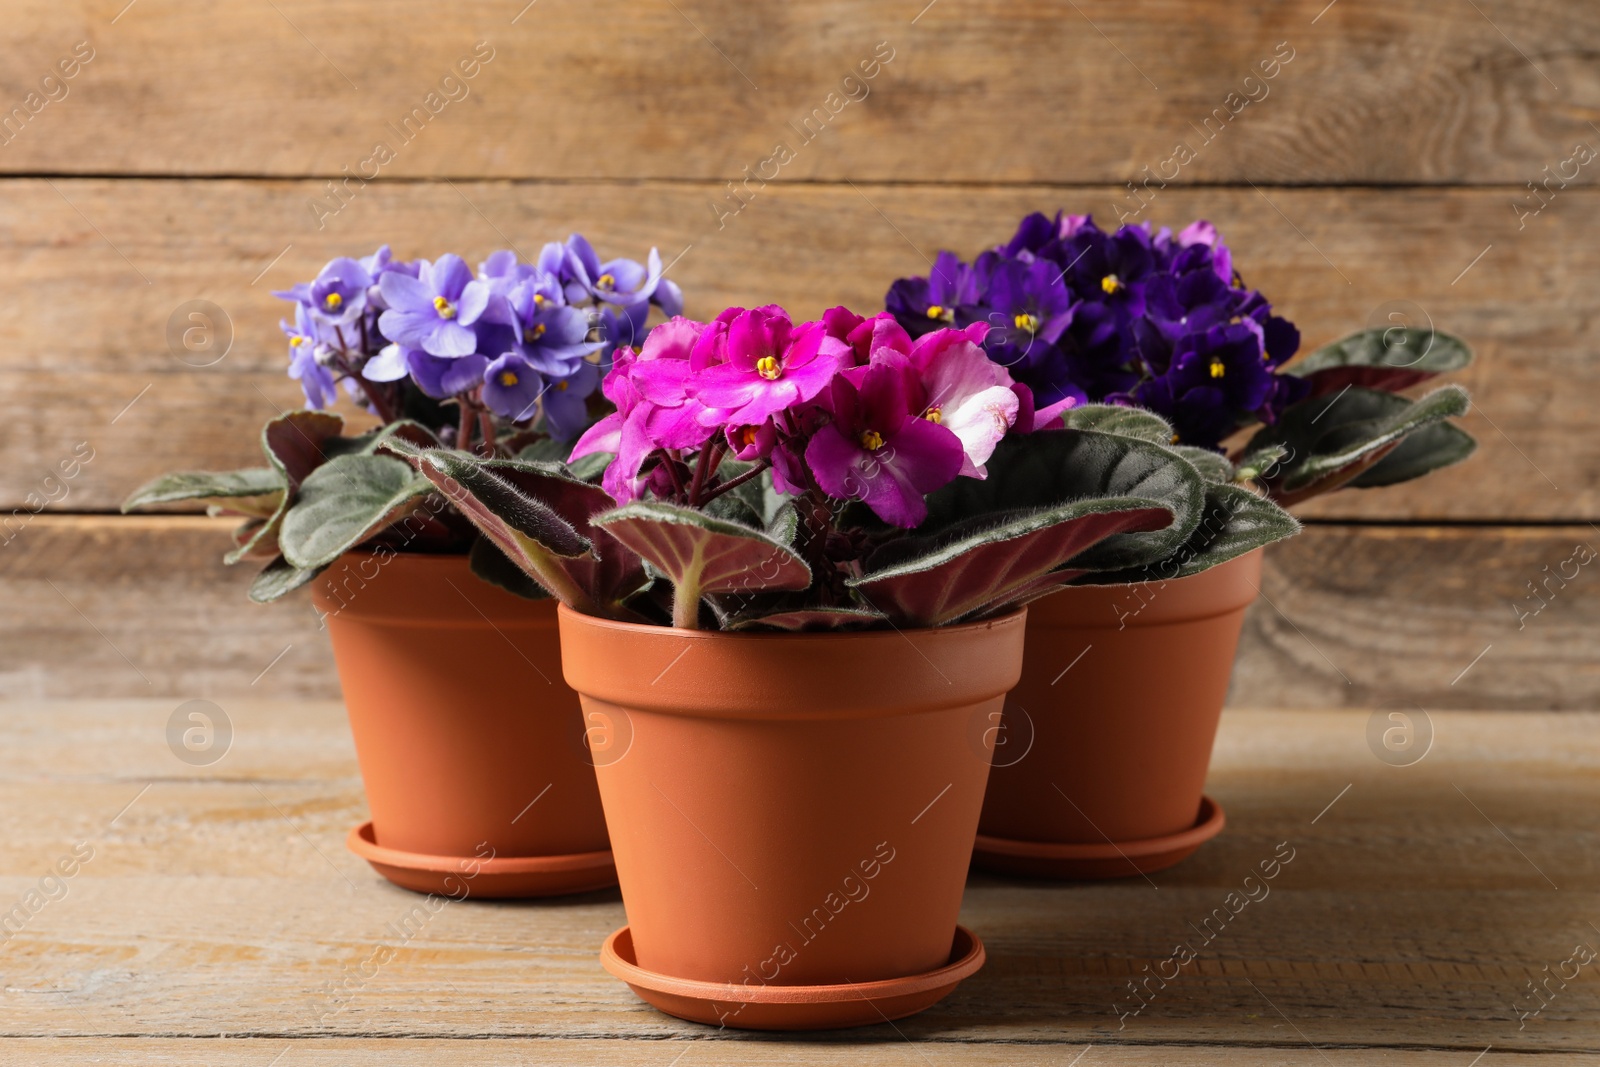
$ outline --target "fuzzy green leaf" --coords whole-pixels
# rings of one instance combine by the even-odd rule
[[[1335,393],[1349,386],[1392,392],[1402,390],[1439,374],[1462,370],[1472,362],[1472,352],[1462,339],[1441,331],[1394,326],[1361,331],[1320,348],[1288,368],[1290,372],[1311,380],[1313,397]]]
[[[553,465],[520,460],[485,460],[458,451],[418,448],[406,442],[389,441],[384,451],[400,456],[443,492],[446,498],[519,568],[564,603],[592,614],[604,614],[594,582],[593,542],[578,532],[577,525],[587,528],[588,510],[599,497],[610,503],[610,497],[597,487],[576,480]]]
[[[1067,409],[1063,416],[1067,429],[1090,430],[1130,437],[1163,445],[1169,444],[1174,438],[1174,428],[1159,415],[1142,408],[1103,404],[1087,404]]]
[[[697,629],[701,597],[710,594],[755,594],[766,591],[808,589],[812,571],[791,549],[757,529],[688,509],[658,502],[635,502],[596,517],[592,520],[667,578],[674,586],[674,626]]]
[[[487,537],[478,537],[473,542],[469,552],[469,566],[473,574],[484,581],[521,597],[532,600],[550,599],[550,593],[514,563]]]
[[[1086,575],[1073,584],[1116,584],[1171,580],[1197,574],[1268,544],[1293,536],[1300,531],[1300,524],[1282,508],[1250,490],[1235,485],[1213,484],[1207,486],[1205,514],[1186,543],[1169,557],[1143,567],[1114,572],[1099,572]]]
[[[940,535],[895,541],[868,560],[866,574],[848,581],[869,606],[901,625],[924,627],[938,626],[980,614],[991,614],[1041,595],[1081,574],[1072,561],[1109,537],[1168,528],[1173,523],[1173,512],[1157,500],[1125,497],[1080,500],[996,519],[986,516],[955,527]]]
[[[250,599],[258,603],[269,603],[306,584],[318,575],[325,568],[297,568],[290,564],[280,555],[274,558],[254,579],[248,593]]]
[[[275,512],[284,494],[285,483],[281,475],[273,468],[248,468],[230,472],[176,472],[163,475],[143,485],[128,497],[120,507],[123,513],[146,506],[182,501],[198,501],[240,514],[266,519]]]
[[[1234,469],[1227,457],[1213,450],[1180,444],[1169,447],[1193,465],[1207,484],[1226,484],[1234,479]]]
[[[1446,386],[1415,401],[1384,392],[1351,386],[1337,394],[1307,399],[1286,410],[1277,423],[1259,431],[1245,449],[1249,453],[1270,445],[1284,445],[1290,455],[1265,482],[1274,500],[1286,506],[1337,488],[1356,479],[1391,453],[1407,436],[1465,412],[1470,404],[1466,392],[1457,386]]]
[[[1004,437],[988,465],[987,479],[960,478],[928,497],[929,515],[920,530],[939,534],[971,521],[995,523],[1015,514],[1025,514],[1075,501],[1119,499],[1153,502],[1172,511],[1173,521],[1162,528],[1118,533],[1103,539],[1072,561],[1075,568],[1096,570],[1132,568],[1167,556],[1185,541],[1200,519],[1206,485],[1194,467],[1166,447],[1133,437],[1094,431],[1060,430]]]
[[[420,498],[433,491],[432,483],[415,473],[407,463],[384,455],[337,455],[309,474],[301,485],[297,499],[284,516],[278,538],[285,559],[294,567],[313,568],[325,566],[349,549],[371,537],[410,510]]]
[[[1463,461],[1476,450],[1476,440],[1470,435],[1449,422],[1438,422],[1416,431],[1405,438],[1400,445],[1363,473],[1346,484],[1353,488],[1373,488],[1400,483],[1420,477],[1434,470]]]

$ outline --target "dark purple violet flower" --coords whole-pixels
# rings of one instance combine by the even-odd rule
[[[936,258],[928,276],[898,279],[891,287],[886,297],[886,307],[913,338],[957,323],[958,317],[967,320],[960,323],[965,326],[975,317],[971,313],[978,303],[977,285],[971,268],[961,262],[952,252],[941,251]]]

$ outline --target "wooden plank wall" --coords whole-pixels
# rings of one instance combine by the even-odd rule
[[[1471,463],[1409,486],[1339,495],[1306,508],[1307,534],[1271,551],[1266,596],[1248,622],[1232,702],[1251,705],[1592,708],[1600,692],[1594,637],[1600,580],[1586,567],[1533,617],[1527,591],[1583,544],[1600,544],[1600,444],[1590,415],[1600,381],[1590,328],[1600,315],[1600,194],[1577,146],[1600,147],[1600,8],[1573,0],[1439,4],[1413,0],[1170,0],[1106,7],[1023,0],[789,3],[653,0],[618,11],[570,0],[453,5],[395,0],[378,15],[352,0],[209,6],[163,0],[68,0],[50,5],[7,4],[0,63],[0,392],[0,696],[334,696],[330,654],[303,601],[261,609],[242,600],[247,576],[221,568],[222,531],[202,516],[113,517],[117,501],[145,478],[169,468],[252,463],[258,424],[299,397],[286,377],[274,289],[309,276],[328,258],[392,243],[400,255],[523,251],[578,229],[617,255],[659,246],[696,314],[773,300],[808,315],[838,302],[874,309],[887,285],[945,246],[967,254],[1004,237],[1023,211],[1063,209],[1177,225],[1202,214],[1220,225],[1244,271],[1315,344],[1399,312],[1467,336],[1480,358],[1464,379],[1478,407],[1465,421],[1483,445]],[[225,310],[231,342],[216,362],[176,356],[167,338],[176,309],[200,298]],[[1181,143],[1194,155],[1165,186],[1145,182]],[[76,454],[75,478],[46,480]]]

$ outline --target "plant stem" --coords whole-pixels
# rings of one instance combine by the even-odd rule
[[[727,481],[719,483],[706,492],[701,501],[702,505],[747,482],[760,475],[771,466],[770,460],[763,459],[749,470]]]
[[[661,461],[667,470],[669,477],[673,484],[675,493],[679,499],[683,499],[685,495],[684,487],[678,471],[679,460],[676,455],[674,450],[663,450],[659,450],[662,457]]]
[[[673,608],[673,627],[677,629],[699,629],[700,600],[698,583],[686,583],[675,586]]]
[[[689,507],[697,507],[701,505],[700,495],[708,479],[720,464],[724,448],[720,438],[708,442],[701,450],[693,479],[689,488],[687,503]]]
[[[483,439],[483,453],[486,458],[493,458],[495,454],[496,440],[492,414],[486,409],[479,412],[479,423]]]
[[[471,451],[470,444],[474,419],[474,410],[469,401],[464,395],[457,399],[460,406],[460,415],[457,434],[456,447],[464,451]]]

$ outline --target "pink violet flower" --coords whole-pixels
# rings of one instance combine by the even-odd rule
[[[713,424],[725,422],[751,426],[818,396],[850,358],[847,346],[814,322],[795,327],[779,308],[760,308],[738,313],[727,322],[726,362],[706,367],[691,387],[694,398],[719,413],[704,416]]]
[[[947,428],[960,440],[965,455],[960,474],[981,479],[986,477],[985,464],[997,445],[1017,421],[1020,404],[1007,369],[989,359],[981,344],[987,325],[976,324],[964,330],[944,329],[923,335],[911,350],[910,359],[924,390],[922,418]]]
[[[612,369],[600,388],[618,410],[600,420],[580,437],[569,457],[571,461],[596,452],[611,452],[615,456],[602,478],[602,487],[620,502],[636,499],[642,491],[640,472],[649,455],[659,448],[689,450],[703,446],[715,432],[700,422],[705,406],[686,395],[685,387],[692,373],[689,356],[706,325],[676,316],[652,330],[637,354],[625,347],[616,350]]]
[[[924,496],[958,477],[966,458],[961,441],[948,428],[918,416],[913,407],[920,403],[921,388],[909,358],[886,348],[877,353],[869,366],[835,377],[824,401],[833,419],[814,434],[804,455],[819,486],[833,498],[859,499],[884,521],[906,528],[915,527],[928,515]]]

